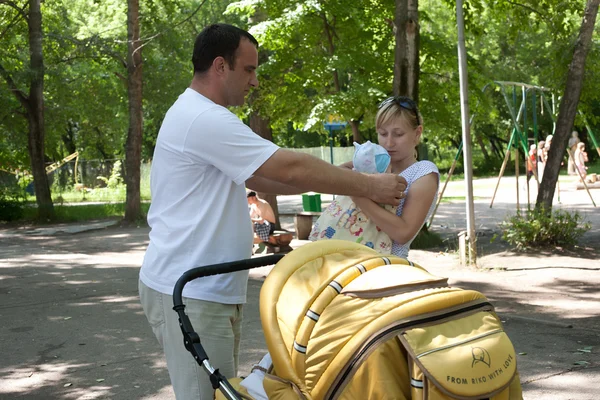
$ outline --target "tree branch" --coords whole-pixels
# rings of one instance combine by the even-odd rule
[[[126,68],[127,66],[126,60],[122,57],[116,52],[115,52],[107,45],[96,35],[90,37],[82,40],[77,39],[69,36],[65,36],[59,35],[52,33],[48,33],[47,36],[59,39],[63,39],[67,40],[71,42],[77,46],[85,49],[89,47],[95,48],[98,53],[102,54],[109,55],[120,63]],[[86,57],[89,58],[97,58],[96,56]],[[84,58],[83,56],[79,56],[80,58]]]
[[[20,90],[18,88],[8,71],[6,71],[0,63],[0,75],[4,78],[8,85],[9,89],[17,98],[22,105],[27,109],[29,108],[29,101],[26,95]]]
[[[206,2],[208,0],[203,0],[199,5],[189,16],[185,18],[181,21],[173,25],[168,29],[164,31],[155,34],[147,38],[140,38],[140,42],[145,42],[134,50],[133,53],[134,54],[139,50],[140,50],[147,44],[157,37],[163,34],[168,31],[173,29],[187,22],[193,18],[193,17],[201,8]]]
[[[17,14],[13,19],[13,20],[8,23],[4,29],[0,34],[0,40],[21,18],[27,20],[26,13],[25,15],[24,10],[27,6],[27,4],[25,4],[21,10]],[[4,0],[0,0],[0,5],[3,1]]]
[[[27,6],[27,2],[21,9],[15,2],[8,0],[0,0],[0,4],[5,4],[11,7],[17,11],[23,18],[27,20],[28,19],[28,15],[24,11]]]
[[[510,0],[505,0],[508,1],[506,2],[515,6],[521,7],[526,9],[541,16],[542,17],[547,20],[547,17],[532,7],[527,5],[515,2]]]
[[[125,83],[127,83],[127,77],[118,72],[112,72]]]

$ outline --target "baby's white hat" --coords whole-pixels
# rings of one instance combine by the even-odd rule
[[[363,173],[384,173],[390,164],[390,157],[387,151],[381,146],[368,141],[363,144],[360,144],[354,141],[355,151],[353,161],[354,169]]]

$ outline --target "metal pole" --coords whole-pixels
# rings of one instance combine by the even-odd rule
[[[334,164],[333,157],[333,131],[332,127],[328,127],[329,135],[330,154],[330,158],[331,164]]]
[[[579,112],[582,117],[583,117],[585,125],[587,129],[589,135],[599,155],[600,155],[600,148],[597,142],[594,134],[584,114],[580,111]]]
[[[576,169],[581,180],[585,189],[587,192],[591,200],[595,208],[596,206],[595,202],[582,175],[581,172],[577,166],[576,165]],[[574,161],[575,159],[574,155],[569,148],[567,148],[567,152],[570,157],[571,157]]]
[[[428,222],[427,227],[429,228],[431,225],[437,210],[442,199],[447,185],[450,180],[452,176],[462,149],[463,145],[462,141],[461,141],[453,162],[449,171],[448,176],[440,193],[435,207]]]
[[[520,211],[519,187],[519,161],[520,163],[519,151],[518,146],[515,146],[515,172],[516,194],[516,212],[519,213]]]
[[[457,0],[456,6],[458,35],[458,50],[459,72],[461,112],[463,151],[465,185],[467,190],[466,212],[467,220],[467,230],[469,242],[469,263],[475,265],[477,257],[476,243],[475,220],[472,175],[471,137],[470,132],[468,96],[467,56],[465,43],[464,28],[463,1]]]
[[[510,137],[505,155],[498,178],[490,205],[490,208],[492,208],[497,192],[497,191],[499,187],[500,181],[503,175],[508,162],[510,157],[510,153],[513,140],[515,136],[516,129],[514,127]]]

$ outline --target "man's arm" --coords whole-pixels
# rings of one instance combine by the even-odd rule
[[[296,187],[280,183],[269,179],[255,175],[246,181],[245,187],[249,189],[257,192],[282,195],[292,195],[305,193],[305,191]],[[340,168],[352,170],[353,166],[352,160],[350,161],[339,165]]]
[[[296,188],[301,192],[310,191],[332,194],[367,197],[376,202],[388,204],[397,205],[406,187],[406,181],[398,175],[392,174],[378,174],[368,175],[335,166],[307,154],[279,149],[260,167],[256,170],[254,175],[263,178]]]
[[[245,186],[249,189],[257,192],[270,194],[289,195],[300,194],[305,192],[298,188],[280,183],[260,176],[255,175],[246,181]]]

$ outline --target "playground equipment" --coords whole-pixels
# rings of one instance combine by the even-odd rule
[[[77,151],[59,161],[50,164],[45,167],[46,174],[50,174],[68,162],[75,158],[75,165],[74,169],[75,179],[75,183],[77,183],[77,166],[79,153]],[[2,169],[4,171],[16,175],[18,174],[28,176],[32,176],[31,172],[27,170],[22,171],[16,170],[14,171]]]
[[[74,172],[75,174],[75,181],[77,184],[77,167],[78,157],[79,155],[77,151],[66,157],[61,160],[51,164],[45,167],[46,173],[49,174],[56,170],[66,163],[70,161],[74,158],[76,159],[75,164]]]
[[[490,205],[490,209],[494,202],[501,179],[505,171],[513,146],[515,150],[515,169],[517,190],[516,195],[517,209],[520,209],[519,172],[519,145],[522,149],[524,154],[524,164],[527,165],[527,159],[529,151],[527,133],[529,129],[528,124],[528,99],[531,98],[531,115],[533,138],[537,148],[539,140],[538,107],[541,114],[544,115],[544,110],[552,119],[552,135],[556,129],[556,99],[551,90],[545,87],[516,82],[504,81],[495,81],[488,84],[483,88],[482,92],[495,85],[499,87],[510,113],[513,125],[506,149],[505,155],[494,191]],[[463,143],[461,139],[457,153],[449,171],[448,176],[438,197],[437,203],[427,225],[431,226],[432,222],[442,198],[447,185],[452,176],[457,162],[461,154]],[[600,156],[600,150],[596,138],[584,114],[579,111],[584,121],[588,134]],[[533,174],[539,187],[540,180],[536,168],[533,168]],[[521,103],[517,105],[517,88],[521,88]],[[527,182],[527,203],[530,208],[530,197],[529,182]],[[596,206],[591,194],[585,182],[582,182],[592,202]],[[560,187],[557,181],[557,190],[558,200],[560,203]],[[512,89],[512,100],[509,96],[508,89]],[[473,123],[474,114],[472,115],[469,124]]]

